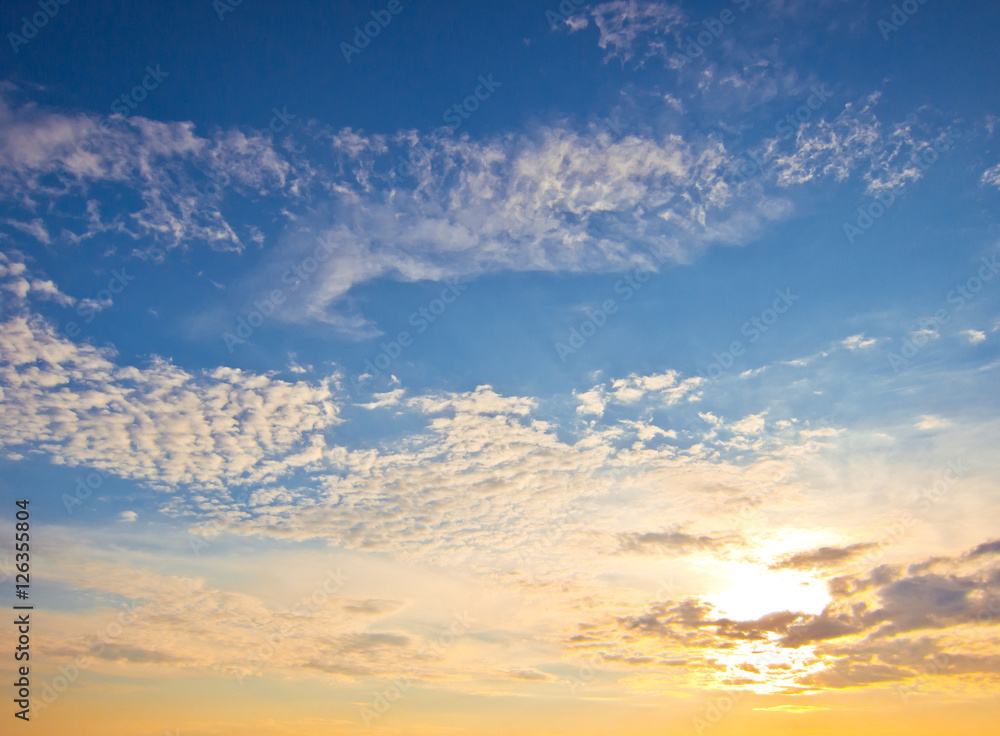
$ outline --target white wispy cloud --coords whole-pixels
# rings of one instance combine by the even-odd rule
[[[965,337],[970,344],[978,344],[986,341],[987,337],[984,331],[978,330],[970,329],[960,332],[959,334]]]
[[[645,0],[615,0],[594,5],[589,12],[599,32],[598,46],[607,52],[605,61],[618,58],[624,63],[633,59],[640,53],[639,64],[647,57],[668,52],[668,41],[663,36],[672,36],[685,24],[686,18],[680,6],[668,3]]]
[[[52,243],[52,239],[41,218],[36,218],[27,223],[12,219],[7,219],[6,223],[11,226],[20,231],[30,235],[40,242],[47,245]]]
[[[925,414],[915,426],[922,431],[926,431],[945,428],[951,425],[951,422],[944,418],[938,416],[926,415]]]
[[[993,186],[1000,188],[1000,164],[986,170],[981,177],[981,184]]]
[[[876,115],[877,95],[805,124],[792,139],[769,138],[753,143],[764,169],[748,182],[732,178],[745,155],[715,133],[685,132],[661,119],[685,114],[661,98],[613,137],[603,128],[560,121],[477,140],[450,132],[371,134],[351,129],[332,130],[312,121],[289,133],[303,145],[279,148],[269,136],[231,129],[200,137],[189,122],[157,122],[137,116],[115,122],[105,133],[94,115],[69,115],[27,104],[13,106],[7,94],[0,103],[0,178],[7,201],[25,213],[9,221],[41,238],[81,242],[99,235],[122,240],[141,253],[193,243],[239,252],[246,242],[261,243],[260,222],[237,226],[228,220],[226,203],[236,197],[254,201],[258,210],[288,224],[260,272],[248,277],[241,291],[282,284],[289,267],[307,259],[322,242],[326,255],[314,274],[297,286],[281,313],[281,319],[325,321],[350,334],[371,334],[372,326],[348,302],[353,287],[380,277],[406,281],[470,278],[499,271],[620,272],[641,265],[652,268],[688,262],[713,245],[743,245],[794,211],[790,190],[820,179],[840,181],[859,173],[873,192],[887,185],[884,176],[910,177],[907,155],[941,134],[919,119],[888,127]],[[595,6],[609,48],[624,50],[640,27],[662,31],[679,19],[671,6],[630,0]],[[751,97],[775,82],[755,65],[733,70]],[[44,203],[58,214],[75,198],[87,213],[43,222],[33,213]],[[136,193],[142,205],[110,216],[103,214],[124,189]]]
[[[857,351],[866,349],[875,346],[879,341],[874,338],[866,338],[862,332],[844,339],[841,343],[843,347],[851,351]]]
[[[237,131],[221,132],[211,139],[197,137],[190,122],[162,123],[135,115],[103,127],[98,116],[84,114],[68,115],[31,104],[13,105],[9,90],[0,95],[0,177],[4,199],[33,212],[44,202],[60,202],[57,212],[65,209],[65,202],[74,198],[85,203],[90,221],[84,223],[63,215],[67,241],[79,241],[99,232],[117,231],[132,240],[150,237],[170,247],[192,240],[205,242],[218,249],[242,249],[238,235],[219,209],[219,190],[254,195],[278,190],[294,197],[289,175],[292,166],[274,151],[272,142],[260,134],[246,135]],[[116,216],[112,223],[101,223],[98,200],[114,195],[114,187],[126,187],[140,196],[142,207]],[[26,223],[8,218],[7,223],[46,243],[53,243],[52,227],[35,218]]]

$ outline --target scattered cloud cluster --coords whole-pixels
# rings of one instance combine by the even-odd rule
[[[0,100],[0,184],[14,214],[5,221],[14,231],[49,245],[79,243],[97,236],[126,244],[137,253],[162,257],[165,249],[203,243],[214,249],[239,251],[263,237],[257,225],[233,226],[225,213],[236,198],[249,199],[286,226],[273,255],[247,283],[247,290],[280,283],[289,263],[299,262],[322,242],[331,254],[281,311],[282,319],[327,321],[345,330],[366,332],[366,324],[339,314],[352,287],[380,277],[404,281],[468,277],[500,271],[616,272],[652,263],[650,248],[676,263],[687,262],[712,244],[743,245],[756,238],[771,222],[790,216],[789,189],[824,180],[841,182],[858,173],[871,192],[892,188],[924,175],[907,158],[942,134],[919,118],[892,126],[878,119],[876,94],[803,124],[792,139],[780,136],[740,144],[724,143],[724,131],[686,131],[662,119],[667,106],[676,118],[676,100],[645,103],[621,135],[564,121],[538,125],[534,130],[474,140],[465,135],[401,131],[389,135],[303,124],[287,132],[296,145],[279,147],[271,136],[231,129],[200,137],[189,122],[161,123],[135,115],[102,128],[96,116],[68,115],[27,103],[16,105],[8,88]],[[678,12],[663,4],[621,0],[592,7],[606,45],[626,55],[639,26],[660,32],[680,21]],[[125,189],[137,192],[141,207],[109,216],[104,214]],[[762,167],[757,177],[736,176],[752,147]],[[42,206],[54,214],[44,222],[36,215]],[[750,87],[771,82],[747,78]]]
[[[210,139],[197,136],[190,122],[162,123],[138,116],[107,121],[86,113],[71,115],[45,109],[32,103],[17,104],[9,87],[0,92],[0,190],[5,204],[20,207],[32,220],[6,220],[9,225],[46,245],[58,241],[75,244],[98,235],[119,235],[139,250],[148,250],[152,243],[174,248],[196,241],[224,250],[243,250],[244,242],[220,210],[221,192],[230,191],[253,197],[276,191],[293,198],[297,188],[290,164],[275,151],[271,141],[258,132],[248,134],[233,130],[220,132]],[[101,213],[124,191],[134,192],[142,203],[139,208],[115,214],[110,220]],[[46,207],[48,226],[31,215]],[[54,222],[61,223],[61,233],[50,232]],[[87,211],[85,216],[73,213],[78,205]]]
[[[598,46],[607,52],[605,60],[619,59],[623,64],[632,60],[641,49],[642,55],[638,64],[650,56],[668,53],[668,43],[662,36],[670,36],[676,42],[676,35],[686,21],[686,16],[679,6],[667,3],[642,0],[615,0],[611,2],[599,3],[588,9],[589,14],[599,32]],[[566,22],[573,31],[588,25],[584,14]]]
[[[0,399],[3,409],[0,425],[0,447],[9,454],[21,451],[48,456],[56,465],[89,466],[162,489],[182,485],[219,489],[238,483],[257,484],[322,460],[322,433],[340,422],[333,378],[314,383],[290,383],[226,367],[191,373],[157,356],[144,368],[116,364],[113,351],[70,341],[27,306],[32,297],[71,302],[52,283],[27,276],[24,264],[0,255],[0,285],[12,314],[0,324]]]

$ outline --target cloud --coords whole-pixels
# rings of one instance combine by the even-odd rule
[[[368,599],[366,600],[356,601],[344,604],[343,608],[345,612],[352,614],[374,616],[385,615],[400,610],[405,604],[399,601],[376,599]]]
[[[918,344],[925,344],[930,341],[939,339],[940,335],[936,325],[933,327],[924,327],[917,330],[913,330],[908,334],[911,340]]]
[[[824,350],[807,357],[785,361],[781,361],[786,365],[802,368],[800,367],[806,367],[818,359],[828,357],[829,353]]]
[[[44,238],[32,213],[44,202],[66,212],[69,203],[87,214],[42,222],[53,241],[82,242],[99,234],[146,257],[163,258],[163,250],[194,242],[236,253],[263,238],[261,228],[274,221],[288,223],[259,269],[235,287],[250,300],[324,244],[330,256],[290,294],[280,318],[295,322],[322,321],[348,334],[370,335],[373,329],[349,298],[353,287],[382,277],[404,282],[466,278],[502,271],[617,273],[641,266],[655,270],[691,261],[712,245],[743,245],[792,212],[788,190],[819,178],[840,181],[859,172],[874,190],[886,185],[879,176],[910,176],[906,154],[939,134],[920,119],[887,128],[876,115],[876,96],[848,106],[832,120],[809,122],[792,141],[777,137],[756,143],[765,169],[759,180],[739,182],[731,174],[745,157],[715,134],[663,122],[682,114],[667,99],[643,100],[628,128],[613,137],[606,129],[562,119],[477,140],[448,132],[371,134],[349,128],[334,130],[309,120],[288,133],[295,146],[278,148],[269,136],[229,128],[200,136],[190,122],[159,122],[133,115],[102,130],[96,115],[68,115],[29,104],[13,106],[9,89],[0,98],[0,182],[8,203],[25,213],[14,220]],[[662,52],[666,37],[680,28],[684,17],[675,6],[639,0],[618,0],[589,8],[607,53],[623,58]],[[227,219],[222,205],[235,198],[253,202],[253,216],[239,229]],[[758,67],[744,65],[733,72],[752,96],[763,81],[750,78]],[[123,200],[142,203],[122,210]]]
[[[442,564],[473,563],[494,570],[517,566],[516,578],[525,582],[566,574],[574,577],[599,575],[599,560],[612,558],[625,547],[650,552],[657,544],[677,547],[694,541],[667,531],[631,531],[660,518],[681,526],[699,516],[699,509],[723,523],[732,523],[724,503],[747,492],[764,478],[778,496],[787,483],[774,477],[798,462],[789,455],[813,452],[819,445],[809,438],[775,437],[764,431],[752,443],[661,427],[641,418],[650,406],[683,406],[686,392],[676,393],[686,378],[636,375],[604,384],[605,399],[622,399],[609,419],[548,416],[537,399],[502,395],[486,385],[469,392],[412,396],[400,389],[362,409],[375,412],[407,413],[420,428],[384,446],[329,449],[321,454],[326,461],[308,469],[312,490],[289,490],[273,500],[263,494],[247,508],[220,498],[198,509],[224,517],[227,533],[334,541],[339,547],[377,552]],[[629,497],[627,519],[603,499],[622,493]],[[697,542],[714,549],[729,537],[715,534]],[[174,513],[194,512],[177,498],[171,507]],[[640,386],[647,398],[635,402],[630,390]],[[722,453],[742,455],[739,462],[725,460]],[[682,517],[674,510],[679,502],[686,510]]]
[[[87,298],[80,300],[79,305],[81,310],[92,313],[98,313],[113,306],[113,299],[109,297],[99,299]]]
[[[618,535],[621,552],[632,552],[672,556],[677,556],[696,551],[711,550],[726,544],[731,544],[735,541],[731,536],[719,537],[714,537],[707,535],[696,536],[677,531],[665,532],[625,533]]]
[[[61,219],[69,242],[78,242],[99,233],[118,233],[133,242],[146,237],[173,248],[194,239],[221,250],[240,250],[243,246],[236,232],[218,209],[219,191],[249,195],[276,192],[295,197],[297,181],[293,179],[292,166],[274,150],[271,141],[260,134],[247,135],[234,130],[221,132],[211,139],[198,137],[191,122],[162,123],[136,115],[123,119],[102,120],[91,114],[66,115],[31,104],[12,106],[10,89],[0,92],[0,188],[7,203],[23,206],[29,212],[38,208],[38,203],[75,200],[85,207],[89,219],[83,231],[74,217]],[[130,190],[142,205],[105,222],[100,218],[101,200],[115,201],[120,208],[122,190]],[[26,223],[8,218],[7,223],[47,244],[53,243],[52,226],[36,218]]]
[[[766,221],[783,216],[782,207],[737,204],[721,179],[725,153],[712,141],[713,155],[702,155],[703,141],[687,141],[675,135],[628,135],[618,139],[551,125],[536,132],[477,142],[464,137],[423,140],[400,134],[390,141],[392,155],[407,161],[412,177],[387,187],[363,175],[342,184],[326,218],[316,218],[285,238],[281,263],[294,262],[322,241],[334,252],[315,279],[303,286],[304,302],[291,305],[293,318],[321,319],[327,307],[341,301],[354,285],[382,276],[404,281],[468,278],[495,271],[617,272],[640,266],[660,268],[649,252],[654,249],[666,264],[682,262],[710,242],[741,242]],[[356,167],[373,169],[386,142],[374,137],[358,141]],[[455,176],[442,177],[442,171],[455,171]]]
[[[916,428],[922,431],[932,431],[938,429],[943,429],[951,426],[951,422],[944,418],[936,416],[924,415],[916,425]]]
[[[320,432],[339,423],[338,406],[334,398],[333,378],[313,383],[289,383],[227,367],[192,374],[157,356],[144,368],[116,365],[113,351],[77,344],[57,335],[51,325],[35,315],[25,313],[0,324],[0,404],[4,408],[0,425],[0,447],[9,450],[31,446],[31,453],[47,455],[56,464],[89,466],[163,488],[184,484],[219,489],[240,482],[259,482],[321,460]]]
[[[829,708],[824,706],[794,705],[778,705],[780,706],[762,707],[756,707],[752,709],[755,711],[774,712],[798,714],[829,710]]]
[[[668,677],[663,661],[668,657],[684,654],[688,672],[700,672],[701,687],[739,684],[759,692],[794,693],[905,681],[927,675],[926,661],[945,662],[933,671],[944,677],[1000,672],[1000,656],[980,654],[1000,642],[993,629],[1000,621],[1000,569],[994,564],[976,569],[969,566],[1000,549],[994,540],[958,557],[940,557],[904,567],[883,565],[863,573],[830,578],[834,599],[820,614],[780,611],[755,620],[739,621],[719,616],[711,604],[697,597],[648,603],[625,613],[615,613],[580,625],[588,635],[567,640],[568,648],[599,648],[604,658],[612,662],[626,656],[642,660],[644,653],[660,653],[642,667]],[[826,548],[790,557],[776,567],[803,569],[839,564],[872,545],[860,544],[841,548]]]
[[[869,339],[866,339],[863,333],[860,333],[849,337],[842,341],[841,345],[849,350],[854,351],[862,350],[873,346],[877,344],[878,340],[873,338]]]
[[[987,337],[984,331],[969,329],[961,332],[958,334],[965,336],[969,343],[975,345],[986,341]]]
[[[605,62],[618,58],[624,64],[641,54],[638,64],[642,65],[643,60],[654,55],[666,56],[667,50],[667,41],[664,36],[672,36],[684,26],[686,19],[682,9],[677,5],[646,0],[616,0],[595,5],[589,11],[599,32],[598,46],[607,52]]]
[[[549,681],[554,678],[550,675],[537,669],[513,669],[504,671],[503,676],[512,679],[526,681]]]
[[[1000,189],[1000,163],[984,172],[981,177],[981,183],[984,185],[994,186]]]
[[[928,573],[904,574],[900,571],[882,567],[879,582],[859,577],[838,581],[838,586],[849,588],[853,585],[856,592],[845,597],[822,613],[800,624],[790,626],[783,640],[783,645],[797,647],[806,643],[838,638],[853,634],[867,633],[872,640],[923,629],[945,629],[978,622],[996,622],[989,605],[991,600],[1000,599],[996,569],[981,570],[971,574],[951,573]],[[877,600],[874,604],[857,605],[858,593],[863,594],[867,600]],[[954,560],[951,565],[957,565],[960,560]]]
[[[924,170],[913,162],[913,157],[936,142],[951,141],[952,129],[938,127],[922,109],[923,118],[914,113],[902,123],[886,124],[876,114],[880,93],[873,93],[858,101],[847,103],[842,111],[830,120],[818,119],[799,128],[794,139],[794,145],[790,150],[780,136],[762,141],[759,154],[764,172],[781,187],[790,187],[821,179],[832,179],[839,182],[845,181],[857,170],[867,183],[866,192],[873,196],[889,191],[896,193],[903,187],[923,178]]]
[[[586,391],[574,394],[579,403],[576,411],[580,414],[602,416],[607,408],[614,405],[635,405],[641,403],[646,406],[672,406],[682,402],[697,402],[701,395],[700,388],[706,383],[705,379],[694,377],[682,380],[679,373],[675,371],[668,371],[663,373],[646,376],[631,374],[625,378],[599,384]]]
[[[51,237],[41,219],[35,218],[28,223],[24,223],[13,219],[7,219],[5,223],[25,233],[30,235],[43,244],[48,245],[52,243]]]
[[[119,519],[123,522],[129,523],[134,522],[138,519],[137,513],[133,511],[124,511],[119,514]]]
[[[719,426],[723,424],[723,420],[716,416],[710,412],[702,412],[704,413],[699,413],[699,417],[706,422],[714,426]]]
[[[180,662],[179,658],[169,654],[136,646],[125,646],[117,644],[101,645],[94,655],[103,660],[118,663],[155,664],[172,664]]]
[[[468,279],[496,271],[621,272],[641,266],[655,270],[690,261],[710,246],[746,244],[773,222],[790,216],[789,190],[818,179],[842,181],[858,172],[875,188],[878,177],[903,165],[903,153],[938,133],[924,125],[913,125],[903,140],[886,130],[876,114],[877,98],[867,98],[858,106],[848,105],[835,119],[805,125],[793,141],[777,137],[756,143],[765,171],[752,181],[739,181],[732,173],[745,157],[713,134],[681,133],[657,120],[670,105],[665,101],[643,103],[655,109],[635,111],[636,121],[615,137],[602,128],[562,121],[480,140],[448,134],[401,131],[391,135],[368,135],[351,129],[328,133],[339,162],[336,182],[328,181],[328,205],[301,219],[283,236],[274,260],[255,281],[279,282],[282,273],[322,244],[333,253],[282,312],[292,321],[320,320],[358,331],[367,324],[357,313],[344,314],[352,287],[380,277],[401,281]]]
[[[772,565],[772,569],[790,569],[807,570],[834,566],[850,560],[859,554],[878,546],[872,543],[857,543],[843,547],[823,547],[812,551],[799,553],[790,556]]]
[[[735,496],[761,482],[762,472],[779,494],[786,482],[772,480],[798,461],[787,456],[790,446],[817,445],[808,438],[780,437],[770,432],[761,415],[752,415],[733,425],[752,438],[676,428],[648,414],[664,408],[679,412],[698,401],[705,380],[673,371],[611,379],[573,395],[582,411],[557,417],[536,397],[505,395],[486,385],[466,392],[427,392],[415,395],[401,387],[350,408],[352,412],[406,414],[415,428],[386,446],[353,443],[348,433],[338,440],[344,408],[340,376],[291,381],[231,368],[188,371],[156,356],[140,367],[120,364],[113,350],[75,343],[56,334],[51,324],[32,311],[27,296],[9,292],[12,316],[0,324],[0,448],[9,456],[29,451],[58,465],[91,467],[165,492],[158,496],[159,512],[192,520],[192,533],[210,537],[220,533],[328,540],[339,546],[447,561],[472,554],[492,566],[536,552],[562,570],[575,567],[574,558],[559,560],[549,539],[558,531],[558,544],[586,557],[612,555],[621,544],[616,535],[667,519],[681,529],[703,509],[718,516],[719,494]],[[602,499],[626,481],[635,518],[619,518]],[[683,519],[667,511],[672,501],[653,489],[673,487],[674,497],[690,498],[691,509]],[[30,272],[7,259],[5,283],[29,282]],[[636,532],[632,545],[647,548],[654,539]],[[246,502],[234,499],[235,488],[245,489]],[[664,537],[659,544],[682,541]]]
[[[985,555],[1000,553],[1000,540],[994,540],[979,545],[966,554],[968,558],[976,558]]]
[[[48,579],[98,600],[110,593],[133,601],[121,612],[100,607],[72,616],[63,616],[60,632],[52,635],[50,648],[58,659],[96,656],[99,662],[90,666],[96,672],[121,672],[122,665],[147,667],[167,664],[163,672],[197,675],[210,671],[226,676],[244,679],[275,671],[288,673],[315,670],[351,679],[363,676],[392,676],[404,671],[433,679],[434,665],[441,658],[433,646],[433,636],[390,629],[369,630],[374,618],[363,610],[350,610],[351,602],[337,593],[349,576],[336,570],[315,581],[315,590],[292,602],[272,607],[256,596],[209,586],[200,578],[161,575],[149,569],[98,560],[94,550],[61,553],[58,568]]]
[[[29,271],[21,253],[13,251],[8,255],[0,252],[0,304],[7,304],[13,310],[21,309],[31,299],[54,302],[61,306],[67,307],[76,304],[76,299],[62,292],[51,280],[35,277]]]
[[[760,434],[765,428],[764,414],[756,414],[747,416],[731,425],[731,430],[737,434]]]

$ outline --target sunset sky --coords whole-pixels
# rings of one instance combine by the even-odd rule
[[[31,500],[31,723],[13,718],[14,626],[2,627],[3,732],[59,736],[569,735],[985,735],[1000,720],[1000,135],[1000,7],[994,2],[799,0],[473,2],[384,0],[366,3],[199,0],[140,3],[8,0],[0,15],[0,393],[0,582],[7,619],[14,604],[14,501]]]

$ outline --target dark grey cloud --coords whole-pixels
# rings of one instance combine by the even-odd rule
[[[396,611],[403,607],[404,603],[400,601],[380,599],[367,599],[348,603],[343,606],[343,610],[348,613],[356,615],[382,615]]]
[[[696,551],[716,549],[734,541],[732,536],[693,535],[678,531],[663,531],[665,532],[629,533],[618,534],[619,552],[670,555],[681,555]]]
[[[976,547],[966,554],[967,558],[972,559],[985,555],[992,554],[1000,554],[1000,539],[999,539],[981,544]]]
[[[135,663],[144,664],[152,664],[175,663],[181,661],[178,657],[168,654],[142,648],[115,644],[100,646],[94,652],[95,656],[105,660],[114,661],[124,660]]]
[[[859,543],[843,547],[822,547],[818,549],[791,555],[772,566],[773,569],[791,569],[804,570],[828,567],[847,561],[859,554],[875,547],[874,543]]]

